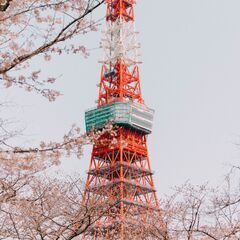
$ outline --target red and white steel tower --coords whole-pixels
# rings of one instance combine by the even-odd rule
[[[119,233],[119,239],[127,239],[124,230],[138,221],[138,215],[145,210],[159,210],[158,201],[152,177],[153,173],[150,166],[147,144],[147,135],[151,133],[152,127],[153,115],[154,111],[146,106],[142,97],[140,84],[138,63],[138,51],[139,45],[136,40],[137,33],[134,26],[134,8],[135,0],[106,0],[107,11],[106,18],[106,28],[103,32],[103,38],[101,42],[101,46],[104,51],[104,56],[99,87],[98,103],[97,107],[85,113],[86,126],[87,132],[93,128],[98,129],[103,128],[105,124],[109,121],[117,127],[114,135],[107,133],[102,136],[99,142],[93,145],[91,158],[85,190],[85,196],[88,200],[95,199],[100,199],[111,202],[115,207],[112,209],[96,223],[92,229],[92,233],[96,238],[111,239],[109,232],[114,229],[114,231]],[[101,229],[99,232],[95,229]]]

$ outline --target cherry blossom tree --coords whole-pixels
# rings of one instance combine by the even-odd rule
[[[107,125],[100,131],[93,131],[83,135],[78,127],[74,125],[61,141],[42,142],[36,147],[25,148],[9,144],[9,140],[17,135],[18,131],[7,130],[7,120],[0,119],[0,226],[0,239],[73,239],[86,230],[90,225],[96,221],[100,213],[111,206],[98,203],[84,205],[82,201],[83,188],[78,179],[70,181],[46,178],[43,173],[48,168],[58,165],[62,156],[75,156],[80,157],[82,153],[82,147],[86,144],[98,141],[99,137],[106,132],[112,132],[111,124]],[[97,29],[98,22],[94,21],[88,16],[105,1],[89,0],[26,0],[22,1],[12,0],[6,1],[0,0],[0,43],[1,47],[0,56],[0,82],[6,87],[17,86],[29,91],[35,91],[53,102],[60,93],[48,87],[57,80],[50,76],[46,79],[41,79],[41,69],[31,69],[31,60],[42,57],[46,61],[50,61],[53,55],[59,55],[66,53],[87,55],[86,47],[73,41],[74,37]],[[96,211],[101,205],[101,210],[96,216]]]
[[[34,174],[28,172],[25,176],[23,173],[19,175],[6,176],[5,181],[9,184],[6,186],[2,180],[1,183],[3,189],[8,189],[8,192],[5,191],[5,195],[1,194],[0,227],[0,235],[1,239],[54,239],[76,239],[82,234],[93,224],[98,220],[100,216],[99,213],[104,214],[111,206],[108,204],[104,204],[97,201],[86,204],[82,202],[83,189],[82,182],[77,179],[62,179],[62,182],[58,179],[38,177]]]
[[[240,239],[240,173],[240,167],[233,167],[229,173],[226,176],[222,184],[218,187],[214,188],[210,188],[207,184],[199,186],[195,186],[187,183],[182,186],[176,187],[173,195],[165,199],[161,204],[163,211],[164,218],[168,231],[169,238],[175,240],[189,239],[190,240],[235,240]],[[158,226],[153,222],[151,230],[156,236],[159,235]]]
[[[1,48],[0,53],[0,81],[5,87],[18,86],[28,91],[33,91],[33,90],[52,101],[59,95],[58,91],[49,88],[49,85],[54,83],[55,79],[51,76],[47,79],[40,79],[41,69],[34,70],[30,66],[31,60],[37,57],[41,57],[50,62],[52,54],[73,53],[78,53],[87,54],[85,47],[80,44],[76,45],[72,41],[75,36],[96,30],[97,23],[87,17],[105,1],[89,0],[25,0],[21,1],[13,0],[0,0],[0,44]],[[34,184],[41,180],[39,177],[45,169],[60,164],[60,156],[74,154],[79,157],[82,152],[82,146],[90,142],[97,140],[101,132],[92,132],[88,134],[81,134],[79,128],[74,125],[70,131],[64,136],[62,141],[56,142],[42,142],[36,147],[25,148],[9,145],[9,140],[19,132],[7,130],[6,124],[8,121],[0,118],[0,163],[1,167],[0,182],[1,189],[0,190],[1,210],[3,204],[15,203],[15,207],[19,206],[19,194],[27,188],[32,189],[32,194],[34,194],[34,185],[32,181],[34,178]],[[14,209],[13,205],[8,205],[9,209]]]
[[[79,128],[75,126],[66,134],[61,142],[41,143],[39,147],[26,149],[18,147],[11,147],[6,141],[15,134],[7,130],[6,126],[2,123],[0,134],[3,138],[0,142],[0,239],[70,239],[76,239],[88,229],[93,224],[107,211],[112,207],[109,203],[96,200],[95,202],[83,201],[84,186],[79,178],[54,178],[46,175],[45,170],[53,166],[60,164],[60,157],[76,155],[81,158],[83,145],[91,143],[97,143],[102,134],[109,133],[114,134],[111,124],[107,124],[101,131],[92,131],[87,134],[81,134]]]
[[[51,84],[55,82],[55,78],[50,76],[46,79],[41,79],[41,69],[29,69],[31,60],[37,57],[42,57],[45,61],[50,61],[53,55],[59,55],[65,53],[73,53],[71,54],[81,53],[86,56],[88,54],[84,46],[73,41],[74,37],[97,29],[98,22],[91,19],[89,15],[105,1],[103,0],[24,0],[20,1],[16,0],[0,0],[0,45],[1,49],[0,54],[0,79],[6,88],[14,85],[23,88],[28,91],[35,91],[53,102],[60,93],[57,91],[49,88]]]

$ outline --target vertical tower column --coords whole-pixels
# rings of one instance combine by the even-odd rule
[[[106,29],[103,31],[104,35],[101,44],[105,54],[102,63],[101,77],[99,87],[98,106],[85,114],[86,126],[87,131],[103,128],[106,123],[110,121],[116,127],[114,134],[106,133],[100,137],[98,143],[94,144],[86,183],[85,198],[89,201],[97,199],[100,202],[107,202],[111,207],[88,232],[97,239],[128,239],[129,231],[140,233],[142,229],[139,223],[141,216],[146,215],[148,211],[159,211],[158,201],[152,177],[153,173],[151,169],[147,146],[147,135],[151,133],[152,127],[153,115],[154,111],[145,105],[142,96],[140,84],[138,64],[140,63],[138,59],[138,51],[139,45],[136,40],[136,31],[134,25],[134,0],[106,0],[107,9],[106,22]],[[111,235],[114,231],[116,238]]]

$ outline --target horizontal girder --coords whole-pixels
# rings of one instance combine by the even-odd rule
[[[88,172],[88,174],[104,178],[109,179],[111,179],[115,177],[120,176],[120,171],[122,170],[124,173],[124,177],[128,178],[129,179],[134,179],[151,175],[153,174],[152,171],[137,166],[133,166],[125,163],[117,163],[114,165],[110,165],[105,167],[97,168],[93,169]]]
[[[117,179],[114,179],[105,184],[94,186],[87,189],[87,191],[93,192],[100,195],[108,195],[108,192],[112,190],[115,191],[117,196],[120,192],[120,188],[124,188],[122,189],[126,192],[130,192],[134,191],[134,195],[136,196],[144,194],[147,194],[152,192],[156,192],[156,191],[152,186],[148,186],[126,179],[121,179],[115,178]],[[116,187],[117,185],[117,189]]]

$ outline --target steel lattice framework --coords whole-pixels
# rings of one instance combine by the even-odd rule
[[[152,177],[153,173],[150,166],[147,144],[147,134],[150,133],[146,126],[151,126],[152,117],[151,112],[145,105],[142,97],[139,76],[139,70],[138,66],[140,62],[138,52],[139,45],[136,40],[137,33],[134,24],[134,0],[106,0],[107,11],[106,20],[106,28],[103,32],[103,38],[101,42],[101,46],[104,51],[104,56],[99,87],[98,105],[96,109],[86,113],[86,124],[90,127],[99,126],[99,119],[112,120],[118,126],[114,136],[109,133],[102,135],[98,143],[93,146],[88,176],[86,183],[85,196],[88,200],[95,199],[99,199],[106,200],[115,204],[115,208],[99,220],[92,229],[92,234],[97,239],[100,235],[105,239],[111,239],[108,232],[113,229],[120,234],[120,239],[127,239],[124,234],[124,229],[128,225],[138,221],[137,216],[145,210],[159,210],[158,201]],[[114,118],[112,113],[108,112],[101,113],[108,105],[112,112],[119,110],[122,115],[118,117],[118,121]],[[123,107],[117,107],[119,102],[123,102],[129,104],[131,110],[127,110]],[[103,228],[100,234],[95,228]],[[128,122],[122,119],[130,119]],[[109,143],[114,141],[114,145]]]

